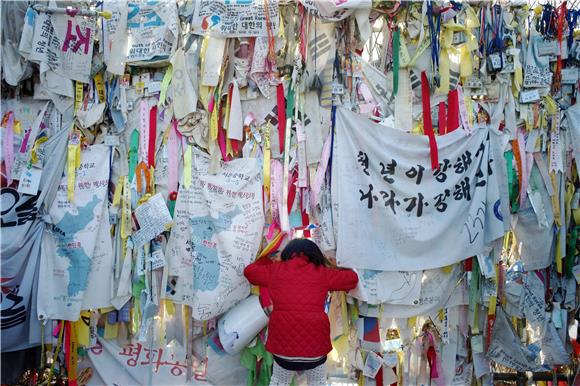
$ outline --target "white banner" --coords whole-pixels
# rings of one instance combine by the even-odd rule
[[[447,273],[442,269],[433,269],[424,271],[422,279],[421,292],[418,302],[412,305],[392,304],[387,303],[382,304],[383,318],[405,318],[437,312],[438,310],[459,305],[464,305],[468,303],[467,294],[463,273],[459,264],[454,266],[453,270]]]
[[[194,151],[192,157],[192,182],[190,188],[185,188],[182,180],[175,208],[174,223],[166,251],[170,269],[170,275],[178,276],[176,290],[173,299],[177,302],[192,306],[192,317],[199,320],[208,320],[226,311],[235,304],[248,296],[250,287],[243,274],[244,268],[253,261],[259,247],[264,221],[262,202],[262,187],[261,166],[259,160],[254,158],[237,159],[221,165],[221,172],[212,175],[208,173],[210,158],[203,153]]]
[[[108,221],[108,219],[102,219],[103,205],[107,205],[107,194],[109,178],[109,167],[102,167],[103,160],[108,160],[110,148],[104,145],[94,145],[81,152],[81,161],[76,173],[74,203],[67,200],[67,175],[63,176],[55,198],[49,211],[53,224],[48,226],[43,237],[40,271],[38,301],[38,312],[39,318],[59,319],[76,321],[79,317],[90,276],[93,256],[97,242],[101,220]],[[101,284],[105,292],[110,293],[110,284],[103,280]]]
[[[257,0],[196,0],[193,4],[192,33],[197,34],[218,37],[268,36],[267,27],[267,21],[265,9],[265,2]],[[279,18],[278,1],[268,1],[268,17],[271,24],[271,29],[274,37],[277,35],[279,27]]]
[[[446,266],[482,252],[488,243],[504,235],[495,160],[491,151],[491,142],[496,138],[485,129],[478,129],[469,137],[461,129],[437,138],[439,169],[432,172],[428,137],[413,135],[376,124],[361,116],[341,108],[337,110],[335,148],[332,163],[332,178],[340,214],[338,218],[337,259],[340,266],[385,271],[412,271]]]
[[[356,288],[348,293],[350,295],[369,304],[379,304],[383,303],[407,305],[418,305],[421,293],[421,285],[424,271],[391,272],[387,271],[361,270],[358,273],[359,277],[359,281]]]
[[[97,345],[87,351],[91,366],[96,372],[87,385],[97,385],[101,384],[122,386],[155,384],[162,385],[206,384],[205,382],[197,381],[187,382],[186,376],[187,372],[187,365],[185,352],[182,346],[175,341],[170,345],[159,347],[155,344],[153,348],[144,343],[137,342],[121,346],[117,345],[115,341],[109,341],[99,338]]]

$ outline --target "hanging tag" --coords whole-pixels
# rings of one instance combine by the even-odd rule
[[[499,71],[502,69],[503,65],[503,61],[502,54],[496,53],[487,56],[487,61],[488,69],[492,71]]]
[[[138,96],[139,94],[139,96],[143,95],[144,91],[144,83],[140,81],[135,84],[135,90]]]
[[[471,338],[471,346],[473,353],[482,353],[484,352],[483,341],[483,336],[481,335],[473,335]]]
[[[338,83],[333,83],[332,86],[332,94],[335,95],[343,95],[344,93],[344,87],[342,84]]]
[[[35,195],[37,194],[42,174],[42,169],[32,167],[30,168],[24,168],[20,177],[18,188],[18,192],[23,193],[21,194]]]
[[[166,262],[164,254],[161,248],[154,250],[149,257],[149,261],[147,262],[151,264],[151,270],[153,270],[161,268],[165,266]]]
[[[465,33],[462,31],[455,31],[453,34],[452,45],[457,45],[465,43],[467,40]]]
[[[565,68],[561,70],[561,83],[564,84],[575,84],[578,82],[579,76],[578,71],[578,67],[568,67],[570,68]]]
[[[539,40],[537,43],[537,48],[539,57],[540,56],[547,56],[554,55],[557,53],[557,49],[556,42],[555,40]]]
[[[115,135],[106,135],[104,139],[104,144],[108,146],[112,146],[115,147],[120,145],[120,141],[119,136]]]
[[[561,147],[560,140],[560,130],[558,125],[558,128],[550,133],[550,172],[555,171],[555,172],[559,171],[563,171],[563,164]]]
[[[117,219],[118,215],[118,208],[111,206],[109,209],[109,224],[112,225],[116,225],[118,221]]]
[[[149,96],[151,96],[161,91],[162,83],[159,81],[151,81],[147,86],[147,91],[146,95]]]
[[[482,89],[484,86],[483,82],[480,78],[475,76],[470,76],[466,81],[464,87],[467,89]]]
[[[540,100],[540,96],[539,91],[538,89],[534,89],[530,90],[520,91],[520,103],[526,104],[535,102]]]
[[[146,261],[144,247],[140,247],[137,251],[137,257],[135,265],[137,276],[141,276],[145,275],[146,269]]]

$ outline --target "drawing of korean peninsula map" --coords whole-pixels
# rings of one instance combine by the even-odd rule
[[[103,218],[103,209],[107,202],[107,194],[109,175],[109,167],[103,167],[103,161],[109,159],[109,148],[104,145],[94,145],[82,151],[80,164],[76,171],[73,204],[67,198],[67,173],[66,168],[49,211],[51,224],[47,224],[43,237],[40,271],[38,303],[38,314],[44,318],[76,321],[78,319],[88,282],[93,254],[99,236],[103,232],[98,232],[101,221],[109,220]]]
[[[220,172],[213,174],[208,173],[209,159],[205,154],[194,152],[192,156],[192,184],[187,189],[181,183],[175,208],[174,223],[166,251],[170,269],[169,273],[170,291],[167,295],[176,302],[190,305],[192,309],[192,316],[199,320],[207,320],[217,316],[248,296],[250,288],[243,275],[243,269],[254,260],[259,247],[264,221],[262,202],[261,167],[257,159],[238,159],[222,164]]]

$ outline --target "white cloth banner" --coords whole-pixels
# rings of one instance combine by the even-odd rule
[[[254,158],[238,159],[221,164],[221,172],[213,175],[208,173],[211,158],[200,152],[194,151],[192,158],[192,183],[188,190],[181,183],[175,209],[174,224],[166,251],[170,269],[170,275],[178,276],[174,301],[192,306],[192,317],[199,320],[208,320],[224,312],[249,295],[250,285],[243,275],[244,268],[253,261],[258,249],[264,224],[264,217],[262,205],[262,187],[261,166],[259,160]]]
[[[452,272],[447,273],[442,269],[433,269],[424,271],[422,279],[421,294],[417,303],[412,305],[394,304],[386,303],[382,305],[383,318],[407,318],[436,312],[442,308],[446,308],[460,305],[464,305],[468,303],[466,287],[461,268],[459,264],[453,268]]]
[[[342,215],[338,215],[337,260],[340,266],[383,271],[413,271],[446,266],[482,252],[489,243],[504,234],[495,161],[490,148],[495,136],[481,128],[469,137],[461,129],[437,138],[440,168],[431,172],[429,142],[427,136],[417,136],[376,124],[359,115],[341,108],[336,113],[336,142],[332,165],[332,179],[338,206]]]
[[[194,379],[190,381],[186,380],[187,369],[186,355],[182,345],[175,341],[171,345],[148,347],[148,345],[137,342],[121,346],[117,345],[115,341],[110,341],[99,339],[97,345],[87,351],[91,366],[96,372],[96,376],[92,377],[87,385],[117,385],[121,386],[154,384],[161,385],[207,385],[207,382]]]
[[[63,176],[55,198],[49,210],[52,223],[45,232],[43,240],[40,270],[38,302],[38,318],[60,319],[74,321],[78,320],[91,272],[93,255],[97,244],[101,222],[109,219],[102,219],[103,207],[107,202],[107,194],[109,178],[109,167],[102,167],[103,160],[108,160],[110,148],[104,145],[94,145],[81,152],[81,163],[76,173],[74,203],[67,200],[67,175]],[[110,282],[101,279],[99,291],[110,294]]]
[[[97,236],[97,241],[93,253],[90,272],[88,278],[87,286],[83,300],[82,309],[86,310],[109,307],[112,306],[111,300],[113,296],[112,290],[113,276],[115,260],[110,229],[108,205],[103,205],[103,210]]]
[[[390,304],[413,305],[418,305],[421,293],[421,284],[424,271],[392,272],[386,271],[362,270],[358,273],[359,277],[359,281],[356,288],[348,293],[350,295],[369,304],[377,304],[386,303]]]
[[[265,8],[265,2],[257,0],[239,0],[235,1],[225,0],[198,0],[193,2],[192,31],[195,34],[204,35],[208,34],[213,37],[234,37],[257,36],[268,36],[267,29],[267,22]],[[279,25],[279,18],[278,1],[270,1],[268,4],[268,16],[271,24],[272,32],[274,36],[278,33]]]

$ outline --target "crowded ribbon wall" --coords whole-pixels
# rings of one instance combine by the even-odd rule
[[[338,266],[354,268],[360,278],[356,290],[330,294],[327,303],[333,347],[329,377],[366,385],[471,385],[526,378],[574,382],[578,361],[578,307],[580,200],[580,104],[576,103],[580,61],[579,10],[567,2],[534,6],[525,2],[242,0],[148,1],[2,1],[1,202],[1,343],[3,384],[44,383],[67,380],[71,384],[165,384],[268,385],[273,356],[264,349],[271,302],[267,289],[249,286],[243,269],[257,259],[276,256],[288,241],[302,236],[313,240]]]

